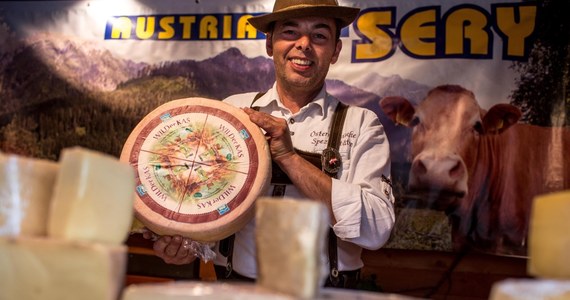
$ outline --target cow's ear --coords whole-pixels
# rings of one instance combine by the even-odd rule
[[[497,104],[490,108],[490,109],[483,117],[483,124],[485,133],[490,134],[496,134],[501,133],[507,129],[514,124],[516,124],[520,118],[522,114],[520,110],[516,107],[511,104]]]
[[[411,103],[406,99],[402,97],[396,96],[388,96],[380,100],[380,106],[384,112],[395,124],[408,126],[415,113],[415,109]]]

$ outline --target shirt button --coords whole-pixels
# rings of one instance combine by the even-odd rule
[[[292,124],[296,123],[295,122],[295,121],[292,117],[290,120],[289,118],[289,123]]]
[[[295,133],[296,132],[290,132],[290,134],[292,137]]]

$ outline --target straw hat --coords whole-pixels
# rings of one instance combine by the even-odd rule
[[[276,0],[274,5],[273,12],[266,14],[250,18],[249,23],[257,29],[265,33],[269,31],[270,24],[275,21],[302,17],[317,16],[330,17],[335,18],[341,21],[341,28],[347,26],[353,22],[360,10],[359,8],[340,6],[339,5],[337,0]]]

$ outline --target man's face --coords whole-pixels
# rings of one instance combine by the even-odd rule
[[[280,85],[285,88],[301,89],[314,91],[320,89],[328,72],[329,66],[337,61],[342,45],[336,37],[336,23],[333,18],[315,17],[305,17],[276,22],[273,30],[267,37],[266,46],[268,55],[273,57],[276,71],[277,80]]]

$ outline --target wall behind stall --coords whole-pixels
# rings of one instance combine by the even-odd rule
[[[98,0],[94,1],[0,1],[0,151],[41,158],[57,159],[61,148],[79,145],[118,156],[127,137],[138,122],[154,108],[170,100],[195,96],[220,99],[235,93],[266,90],[273,84],[273,65],[264,48],[264,36],[246,22],[249,16],[272,11],[273,0],[216,0],[114,1]],[[534,1],[493,0],[451,1],[343,0],[340,5],[356,6],[362,9],[358,19],[342,33],[343,50],[339,61],[331,67],[327,83],[329,90],[344,102],[373,109],[385,127],[391,145],[393,168],[393,183],[396,194],[397,225],[386,249],[409,251],[426,250],[453,256],[465,249],[480,251],[492,256],[518,256],[524,263],[526,244],[503,245],[500,239],[465,239],[458,242],[445,209],[436,208],[437,197],[409,193],[407,186],[412,159],[410,154],[411,128],[395,125],[380,107],[380,99],[389,96],[405,97],[413,106],[419,104],[430,89],[443,84],[459,85],[473,92],[484,112],[499,103],[515,105],[522,113],[521,123],[547,127],[568,127],[570,123],[570,100],[565,92],[569,87],[569,35],[570,21],[557,12],[570,10],[566,0]],[[565,146],[546,153],[544,168],[567,164],[565,136],[559,135],[549,141]],[[477,224],[492,232],[500,218],[491,211],[486,219],[466,213],[462,224]],[[386,254],[367,253],[371,261]],[[500,200],[493,205],[500,208],[510,206]],[[562,183],[553,189],[569,188]],[[539,180],[528,184],[545,184]]]

